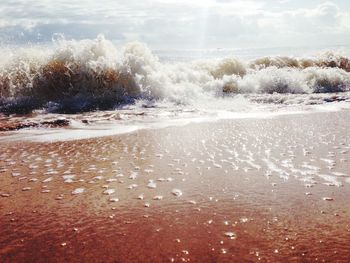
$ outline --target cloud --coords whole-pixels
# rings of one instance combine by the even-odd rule
[[[320,3],[312,0],[308,2],[300,0],[293,1],[283,0],[248,1],[232,0],[204,0],[198,1],[176,0],[98,0],[85,0],[81,1],[61,0],[54,1],[48,0],[1,0],[0,9],[0,39],[4,42],[41,42],[50,41],[54,33],[62,33],[68,38],[80,39],[85,38],[92,38],[101,33],[111,40],[121,43],[133,40],[143,41],[156,48],[239,47],[259,47],[290,46],[320,44],[328,45],[350,43],[350,6],[341,1],[331,1]]]
[[[279,38],[278,42],[282,45],[289,42],[290,46],[297,45],[327,45],[348,44],[350,43],[349,30],[349,23],[350,11],[343,11],[333,2],[326,2],[309,9],[303,8],[279,12],[278,13],[264,12],[257,20],[262,32],[266,35],[272,34],[272,32],[275,32],[274,36]]]

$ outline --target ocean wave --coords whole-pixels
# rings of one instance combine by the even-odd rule
[[[149,100],[164,100],[179,104],[192,104],[198,100],[228,96],[235,94],[304,94],[346,92],[350,90],[350,58],[336,53],[328,52],[312,58],[274,57],[259,58],[253,61],[244,61],[234,58],[217,59],[187,62],[162,62],[143,43],[129,43],[120,49],[100,35],[95,40],[69,41],[62,40],[46,48],[41,47],[21,48],[2,48],[0,52],[3,58],[0,64],[0,112],[7,112],[29,111],[43,107],[50,110],[65,111],[75,111],[112,108],[119,104],[130,103],[138,99]]]

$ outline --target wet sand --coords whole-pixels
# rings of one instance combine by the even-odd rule
[[[268,119],[227,120],[214,123],[204,123],[153,130],[143,130],[129,134],[76,141],[47,143],[29,142],[0,142],[0,262],[348,262],[350,255],[350,111],[335,112],[291,115]]]

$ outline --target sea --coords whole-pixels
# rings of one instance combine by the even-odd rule
[[[21,126],[26,128],[5,134],[2,139],[11,139],[46,140],[50,141],[82,139],[130,132],[141,129],[168,127],[174,125],[186,125],[190,123],[242,118],[272,118],[276,116],[288,114],[304,114],[322,111],[338,111],[350,108],[350,45],[317,47],[249,48],[226,48],[182,50],[152,49],[144,43],[136,42],[118,45],[101,35],[95,39],[77,40],[58,39],[48,44],[2,45],[0,49],[0,121],[11,120],[26,124]],[[46,124],[58,120],[65,120],[66,126],[49,128]]]

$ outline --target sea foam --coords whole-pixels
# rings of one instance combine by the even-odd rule
[[[119,48],[102,36],[92,40],[62,40],[44,48],[40,46],[4,48],[0,49],[3,60],[0,64],[0,112],[24,112],[44,108],[49,111],[67,112],[76,111],[87,111],[95,109],[111,109],[121,104],[129,104],[141,99],[148,101],[165,101],[183,105],[193,105],[203,100],[206,104],[212,99],[241,94],[305,94],[345,92],[350,90],[350,60],[346,56],[330,52],[312,58],[266,57],[250,61],[243,61],[233,57],[184,62],[162,62],[145,44],[134,42]]]

